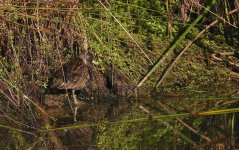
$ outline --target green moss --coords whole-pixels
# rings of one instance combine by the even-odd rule
[[[21,133],[13,131],[9,131],[10,136],[11,134],[12,143],[12,147],[11,145],[12,149],[14,149],[18,150],[19,149],[24,149],[22,148],[26,147],[26,142],[24,138],[21,134]]]

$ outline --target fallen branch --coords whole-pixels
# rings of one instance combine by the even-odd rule
[[[224,62],[231,67],[238,68],[239,70],[239,64],[229,61],[225,59],[220,58],[220,56],[236,56],[236,52],[224,52],[220,53],[215,53],[211,55],[211,58],[214,60],[219,61],[223,61]]]
[[[232,71],[231,70],[230,75],[232,80],[237,81],[239,82],[239,73]]]

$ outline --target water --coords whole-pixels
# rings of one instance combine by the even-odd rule
[[[85,100],[82,106],[78,107],[78,112],[76,116],[76,122],[74,122],[74,111],[69,107],[61,107],[60,114],[54,113],[58,116],[55,122],[55,128],[68,127],[64,130],[56,132],[61,140],[64,148],[69,149],[153,149],[190,149],[194,148],[199,149],[206,149],[224,147],[224,149],[239,147],[238,140],[238,114],[234,113],[203,116],[193,116],[189,114],[213,110],[224,110],[230,108],[237,108],[239,99],[238,97],[224,96],[210,96],[206,95],[190,96],[185,97],[181,96],[162,96],[158,95],[153,98],[145,98],[126,100],[122,98],[94,100]],[[178,118],[174,116],[168,114],[179,114]],[[161,120],[160,116],[166,116]],[[190,115],[183,116],[183,114],[188,114]]]
[[[234,149],[239,148],[239,122],[238,107],[239,95],[233,95],[207,94],[203,93],[194,95],[191,93],[186,96],[177,94],[171,95],[153,95],[153,97],[144,97],[127,99],[120,97],[97,99],[93,98],[81,99],[81,105],[75,107],[71,99],[64,94],[46,95],[46,99],[45,110],[51,118],[51,130],[55,131],[50,133],[54,133],[53,137],[55,137],[60,145],[59,149],[81,150],[90,149],[127,149],[131,150],[140,149],[144,150],[179,149]],[[30,131],[38,136],[27,135],[17,131],[1,128],[0,133],[1,140],[0,145],[1,149],[26,149],[33,147],[36,149],[50,149],[54,144],[48,143],[52,140],[45,130],[38,133],[33,130]],[[2,117],[0,123],[9,126],[13,126]],[[33,141],[30,145],[26,139]],[[212,110],[221,110],[216,112]],[[41,129],[47,129],[40,126]]]

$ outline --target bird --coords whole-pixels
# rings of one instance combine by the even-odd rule
[[[91,58],[88,53],[82,53],[80,56],[70,61],[65,64],[59,69],[54,73],[52,82],[51,87],[52,88],[61,89],[80,90],[87,86],[88,83],[90,79],[90,75],[92,64]]]

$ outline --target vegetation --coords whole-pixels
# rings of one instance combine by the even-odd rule
[[[93,125],[98,127],[100,132],[97,142],[100,149],[153,149],[160,146],[164,149],[176,149],[180,147],[185,149],[196,148],[215,148],[221,144],[226,148],[235,148],[234,131],[238,121],[237,108],[227,115],[223,109],[238,107],[238,98],[236,94],[231,94],[234,89],[238,88],[239,76],[232,76],[231,72],[239,72],[238,48],[239,42],[238,17],[239,5],[237,1],[214,1],[209,5],[207,1],[191,0],[176,1],[138,0],[123,1],[111,0],[97,0],[80,1],[76,0],[60,1],[45,1],[35,0],[17,1],[6,0],[0,2],[0,118],[4,120],[0,124],[3,129],[0,134],[8,134],[8,138],[3,143],[7,144],[6,148],[17,149],[33,149],[37,147],[63,149],[65,143],[60,141],[58,132],[45,132],[57,126],[56,118],[52,117],[40,101],[43,93],[51,96],[50,79],[53,75],[54,71],[70,60],[76,58],[87,49],[93,56],[93,64],[103,72],[107,70],[106,66],[110,64],[131,80],[135,89],[140,91],[139,95],[147,98],[140,97],[140,104],[132,99],[130,112],[116,119],[116,123],[101,122]],[[179,114],[216,110],[220,108],[223,115],[204,117],[198,115],[179,118],[173,117],[168,120],[153,118],[160,115]],[[217,55],[221,52],[233,52],[235,56],[229,56],[218,61],[211,59],[212,53]],[[165,96],[184,96],[185,101],[166,100],[162,102],[158,99]],[[217,99],[218,96],[232,99],[232,103],[224,103]],[[146,118],[140,123],[136,121],[128,122],[140,118]],[[212,98],[201,94],[209,92]],[[199,99],[210,101],[209,106],[206,102]],[[164,105],[170,108],[167,110],[163,109]],[[192,128],[199,130],[193,133]],[[157,99],[156,103],[151,99]],[[223,140],[218,142],[222,136]],[[215,23],[209,26],[216,19]],[[103,110],[99,108],[101,114]]]

